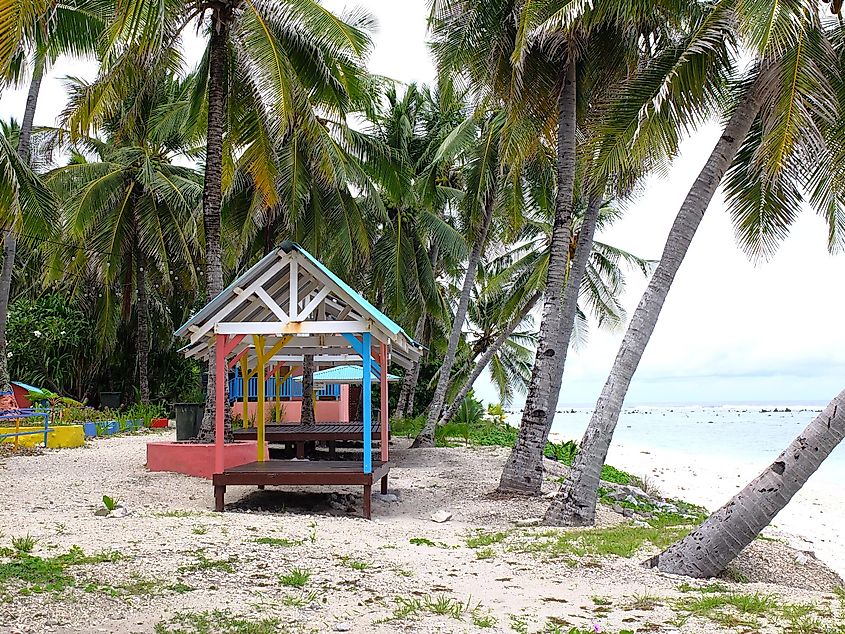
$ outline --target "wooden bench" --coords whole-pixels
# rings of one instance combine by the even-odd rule
[[[375,481],[381,480],[381,492],[386,494],[390,463],[373,460],[371,473],[363,473],[363,461],[312,461],[290,460],[269,460],[262,462],[253,462],[228,469],[221,473],[213,475],[213,480],[216,511],[223,512],[225,505],[224,499],[227,485],[256,485],[262,488],[267,485],[363,485],[363,516],[369,520],[371,516],[371,504],[372,486]]]

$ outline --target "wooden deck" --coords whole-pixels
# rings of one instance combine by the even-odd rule
[[[279,443],[285,442],[348,441],[363,440],[364,434],[364,424],[360,423],[318,423],[314,425],[265,425],[265,441]],[[234,431],[235,440],[256,440],[258,430],[254,427]],[[380,440],[381,424],[373,422],[371,434],[373,440]]]
[[[381,493],[386,493],[390,463],[373,460],[372,473],[364,474],[362,461],[314,461],[292,460],[270,460],[262,462],[253,462],[228,469],[222,473],[213,475],[213,480],[216,510],[222,512],[225,506],[224,500],[226,485],[257,485],[260,489],[267,485],[359,485],[364,487],[363,514],[368,520],[371,516],[371,498],[372,486],[375,481],[381,480]]]
[[[296,445],[296,458],[305,459],[305,443],[324,442],[328,443],[330,451],[334,455],[335,442],[342,441],[363,441],[364,435],[364,425],[360,422],[355,423],[318,423],[313,425],[289,424],[265,425],[265,441],[271,443],[290,443]],[[234,431],[235,440],[257,440],[257,429],[252,427]],[[373,423],[371,435],[373,441],[380,441],[381,423]]]

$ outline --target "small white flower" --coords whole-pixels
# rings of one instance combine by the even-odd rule
[[[37,337],[41,337],[42,335],[41,331],[37,330],[35,330],[34,332],[33,330],[33,335]]]
[[[13,353],[10,351],[8,352],[7,353],[7,358],[11,358],[13,357]]]
[[[66,333],[66,331],[62,330],[64,331],[60,331],[60,335],[65,335]]]

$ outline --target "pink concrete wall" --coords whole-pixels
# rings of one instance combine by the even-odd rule
[[[315,414],[316,422],[349,422],[349,385],[341,385],[340,400],[317,400]],[[282,423],[296,424],[301,421],[301,399],[281,400]],[[275,400],[266,400],[265,405],[265,414],[267,423],[275,423]],[[253,401],[247,403],[247,419],[257,416],[257,402]],[[238,401],[233,404],[233,414],[242,415],[242,402]]]
[[[196,477],[211,479],[214,471],[214,444],[200,444],[185,442],[149,442],[147,446],[147,468],[151,471],[161,471],[174,472]],[[257,441],[240,441],[224,445],[224,468],[229,468],[256,461],[257,457]],[[269,459],[269,449],[265,445],[265,459]]]

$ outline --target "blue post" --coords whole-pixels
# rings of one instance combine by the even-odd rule
[[[372,425],[371,416],[372,412],[371,391],[371,371],[372,367],[371,346],[371,336],[369,332],[365,332],[362,337],[363,341],[362,351],[363,373],[362,390],[363,412],[364,444],[363,469],[364,473],[372,473]]]

